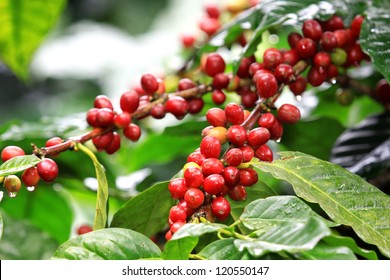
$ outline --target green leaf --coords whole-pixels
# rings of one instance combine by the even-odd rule
[[[127,201],[119,211],[115,213],[110,226],[113,227],[119,227],[131,229],[141,233],[147,236],[152,236],[163,228],[166,224],[168,216],[169,210],[175,203],[170,194],[167,187],[169,182],[161,182],[151,187]]]
[[[325,224],[330,227],[338,226],[337,224],[325,219],[315,212],[305,203],[300,199],[298,197],[285,195],[287,196],[275,196],[257,200],[246,206],[240,218],[240,219],[246,227],[252,230],[257,230],[262,229],[265,231],[270,228],[276,227],[281,224],[298,224],[302,222],[305,223],[311,217],[321,220]]]
[[[306,260],[358,260],[354,254],[348,247],[342,246],[332,246],[321,241],[313,249],[295,254],[295,258]]]
[[[390,20],[389,16],[390,2],[388,1],[371,1],[369,7],[366,11],[366,18],[363,22],[361,30],[360,39],[362,50],[370,56],[372,62],[388,81],[390,81],[390,71],[388,66],[390,62],[389,50],[390,34]]]
[[[96,209],[94,222],[93,229],[96,230],[105,228],[107,223],[107,217],[108,189],[108,185],[104,167],[100,164],[94,153],[85,146],[78,142],[77,147],[90,157],[93,162],[95,169],[98,182],[97,196],[96,201]]]
[[[32,155],[27,155],[23,156],[19,156],[12,158],[5,162],[0,166],[0,177],[6,176],[11,174],[15,174],[19,172],[23,171],[26,169],[34,166],[42,160],[37,157],[38,156]]]
[[[111,228],[94,231],[86,234],[80,235],[68,241],[59,247],[55,253],[54,258],[58,258],[74,260],[134,260],[152,258],[160,258],[161,252],[157,245],[147,237],[137,232],[127,229]]]
[[[282,160],[276,160],[272,163],[258,162],[254,166],[266,172],[270,172],[277,178],[285,180],[292,184],[297,195],[310,202],[318,203],[321,207],[335,222],[351,226],[354,230],[365,242],[376,245],[384,255],[390,257],[390,197],[379,190],[358,176],[353,174],[339,166],[299,152],[281,152]]]
[[[0,21],[2,25],[0,36],[0,52],[2,60],[8,65],[19,78],[26,80],[28,75],[28,67],[34,52],[41,43],[44,38],[57,21],[65,5],[65,0],[51,0],[53,1],[37,0],[32,1],[26,0],[4,0],[0,2]]]
[[[287,147],[287,150],[298,150],[325,160],[329,159],[331,149],[337,138],[345,129],[337,120],[325,117],[307,120],[303,120],[293,125],[285,125],[281,144]],[[323,127],[330,127],[333,129],[325,130]],[[297,137],[298,134],[301,137]]]
[[[349,248],[352,252],[365,258],[371,260],[376,260],[378,259],[377,255],[375,251],[364,249],[358,246],[353,238],[344,236],[340,236],[336,235],[333,234],[324,238],[323,241],[325,243],[332,246],[341,246]]]
[[[218,240],[211,243],[204,248],[198,255],[202,258],[210,260],[248,260],[253,258],[245,251],[239,251],[234,244],[235,239],[231,238],[226,239]]]
[[[189,236],[187,237],[172,241],[169,241],[165,244],[164,249],[162,256],[163,259],[168,260],[187,260],[189,259],[189,255],[195,247],[197,245],[199,238],[197,237],[193,237]]]
[[[246,188],[247,193],[247,197],[245,201],[237,201],[229,200],[231,207],[231,215],[236,222],[240,217],[240,216],[243,212],[244,208],[251,202],[260,198],[264,198],[277,195],[277,193],[266,184],[264,182],[258,181],[255,185],[250,187]],[[242,231],[246,229],[241,228],[241,224],[238,225]]]
[[[0,260],[42,260],[50,258],[52,256],[59,244],[55,241],[45,232],[35,226],[28,220],[11,217],[2,211],[1,214],[4,220],[4,229],[2,238],[0,244]]]
[[[4,230],[3,223],[3,219],[1,213],[0,214],[0,241],[1,241],[3,234],[3,228]]]

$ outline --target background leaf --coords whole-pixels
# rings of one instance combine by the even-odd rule
[[[160,258],[161,252],[155,243],[145,236],[137,232],[127,229],[111,228],[109,229],[102,229],[78,236],[61,245],[55,253],[53,258],[61,258],[73,260],[84,260],[88,259],[101,260],[133,260],[151,258]]]
[[[372,62],[388,81],[390,81],[390,71],[388,66],[390,62],[389,49],[387,44],[390,40],[390,19],[389,17],[390,1],[381,1],[377,0],[375,1],[369,1],[370,6],[366,11],[366,19],[363,21],[360,38],[360,43],[363,51],[371,57]]]
[[[195,247],[197,245],[199,238],[197,237],[188,236],[188,237],[183,238],[172,241],[167,242],[164,247],[164,252],[163,250],[162,258],[166,260],[187,260],[189,259],[189,255]]]
[[[211,243],[206,246],[198,255],[205,259],[212,260],[249,260],[253,258],[245,251],[239,251],[234,244],[235,239],[231,238],[226,239],[218,240]]]
[[[40,0],[31,1],[27,0],[4,0],[0,2],[0,22],[3,24],[0,32],[0,51],[2,59],[13,71],[18,77],[25,80],[28,75],[28,67],[34,52],[57,21],[65,5],[65,0],[54,0],[50,1]]]
[[[14,157],[10,159],[3,163],[0,167],[0,177],[6,176],[8,175],[17,173],[25,170],[26,169],[34,166],[42,160],[37,157],[38,156],[32,155],[27,155],[23,156],[20,156]]]
[[[167,223],[169,210],[175,203],[168,190],[168,182],[161,182],[151,187],[127,201],[120,210],[114,214],[110,227],[120,227],[134,230],[148,236],[152,236],[163,228]]]
[[[318,203],[325,212],[336,222],[351,226],[357,234],[367,243],[375,244],[385,256],[390,256],[390,197],[383,193],[375,187],[368,183],[360,177],[348,171],[337,165],[326,162],[299,152],[281,152],[282,160],[276,160],[272,163],[261,162],[254,164],[255,167],[267,172],[270,172],[277,178],[285,180],[291,183],[297,195],[310,202]]]
[[[0,260],[41,260],[50,258],[53,254],[58,246],[58,243],[45,232],[35,226],[28,220],[11,217],[2,211],[1,213],[4,223],[4,230],[2,238],[0,241]]]
[[[301,252],[294,255],[299,259],[308,260],[358,260],[354,254],[348,247],[342,246],[332,246],[321,241],[317,244],[318,245],[309,251]]]

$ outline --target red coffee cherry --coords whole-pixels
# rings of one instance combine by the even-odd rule
[[[159,86],[158,82],[155,76],[151,74],[143,74],[141,78],[141,86],[144,91],[148,94],[152,94],[156,92],[158,90]]]
[[[264,144],[255,150],[255,156],[262,161],[271,162],[273,161],[273,153],[271,149],[270,149],[268,145]]]
[[[174,223],[170,226],[170,232],[173,234],[177,232],[180,228],[186,224],[187,223],[179,221]]]
[[[228,75],[224,73],[219,73],[215,75],[213,79],[212,84],[215,89],[225,89],[228,87],[230,80]]]
[[[171,96],[167,101],[165,104],[165,107],[166,111],[172,114],[179,120],[183,119],[184,117],[188,112],[189,106],[187,101],[183,98],[179,96]]]
[[[227,137],[229,141],[229,142],[238,147],[244,146],[245,143],[247,139],[247,134],[245,130],[242,126],[238,125],[234,125],[230,126],[227,132]]]
[[[13,195],[19,191],[21,187],[21,180],[15,175],[7,175],[4,180],[3,184],[4,186],[10,194],[11,195]]]
[[[126,112],[121,112],[123,113],[116,114],[113,121],[115,126],[122,129],[126,127],[131,123],[132,117],[130,113]]]
[[[240,180],[240,173],[238,168],[234,166],[228,166],[224,168],[222,175],[224,179],[225,183],[225,184],[228,188],[232,188],[238,184]]]
[[[165,235],[166,242],[167,241],[169,241],[172,237],[172,232],[169,230],[168,230]]]
[[[270,128],[274,125],[276,117],[271,113],[265,113],[261,115],[258,121],[259,126],[269,129]]]
[[[234,125],[238,125],[241,124],[244,120],[244,112],[242,108],[242,107],[235,103],[231,103],[227,104],[224,110],[225,112],[227,122],[228,122]]]
[[[109,146],[113,139],[113,132],[110,131],[102,135],[97,136],[92,139],[92,141],[95,147],[99,150],[103,150],[107,147]]]
[[[21,156],[25,155],[25,153],[20,147],[16,146],[8,146],[4,148],[1,153],[1,159],[5,162],[10,159],[17,156]]]
[[[133,142],[135,142],[139,140],[141,136],[141,130],[139,126],[135,124],[131,123],[127,126],[127,127],[123,129],[123,132],[124,136]]]
[[[306,89],[307,85],[307,81],[306,78],[300,75],[300,76],[297,77],[296,80],[288,85],[292,93],[297,96],[302,94]]]
[[[184,172],[184,177],[186,185],[189,188],[197,188],[201,187],[202,183],[203,183],[204,177],[202,172],[203,171],[196,167],[188,167]]]
[[[277,118],[276,117],[274,125],[270,128],[269,127],[269,131],[271,135],[271,139],[278,141],[282,137],[283,133],[283,126],[281,121]]]
[[[181,199],[177,205],[179,207],[185,210],[185,211],[187,215],[187,217],[189,217],[194,214],[195,210],[189,206],[187,202],[183,199]]]
[[[267,143],[271,136],[269,130],[266,128],[262,127],[258,127],[253,129],[248,133],[248,144],[253,148],[255,148]]]
[[[213,136],[217,138],[221,145],[225,144],[228,141],[227,136],[227,130],[225,127],[219,126],[217,127],[213,127],[207,131],[207,132],[204,136],[211,135],[209,136]],[[203,135],[203,133],[201,134]]]
[[[214,90],[213,91],[211,97],[213,102],[218,105],[219,105],[223,104],[226,100],[226,95],[222,90],[216,89]]]
[[[113,125],[114,116],[115,116],[114,112],[110,109],[106,108],[99,108],[96,114],[96,125],[99,127],[106,127],[112,125]]]
[[[220,27],[221,25],[218,19],[213,18],[209,17],[204,17],[204,18],[200,20],[199,25],[200,30],[201,30],[206,33],[209,37],[216,33]]]
[[[316,44],[312,39],[308,38],[304,38],[297,42],[295,49],[297,50],[297,51],[300,57],[307,59],[313,57],[316,52],[317,48],[316,49]]]
[[[51,147],[62,143],[63,141],[63,139],[59,137],[53,137],[49,139],[48,139],[45,144],[45,147]]]
[[[220,193],[223,190],[225,182],[223,176],[219,174],[213,174],[208,176],[204,179],[203,186],[204,191],[212,195],[216,195]]]
[[[286,64],[293,66],[298,62],[300,58],[298,53],[296,49],[290,49],[292,50],[288,50],[282,53],[283,58],[282,61],[285,65]]]
[[[291,104],[283,104],[282,106],[278,108],[278,112],[277,110],[279,120],[285,123],[293,124],[300,120],[301,114],[300,115],[300,110],[295,106]]]
[[[267,69],[273,69],[282,62],[282,55],[278,49],[274,48],[269,48],[264,52],[263,57],[263,63]]]
[[[253,62],[250,66],[248,71],[251,76],[254,76],[257,71],[259,70],[263,70],[265,69],[265,65],[263,63]]]
[[[323,33],[320,41],[320,45],[324,51],[330,51],[337,47],[337,41],[336,37],[333,32],[327,31]]]
[[[176,179],[172,179],[168,185],[168,189],[173,199],[182,199],[188,189],[186,182],[184,178],[174,178]]]
[[[207,3],[205,7],[205,10],[207,14],[210,18],[213,18],[218,19],[220,15],[220,11],[218,7],[213,3]]]
[[[240,147],[241,152],[242,150],[243,156],[243,162],[247,162],[251,161],[254,155],[254,151],[253,148],[247,145],[245,146]]]
[[[359,65],[359,64],[363,58],[364,55],[362,50],[360,46],[360,44],[354,44],[348,49],[347,54],[347,64],[350,65],[355,65],[355,66]]]
[[[274,75],[278,82],[287,84],[291,82],[294,78],[294,72],[292,66],[287,64],[278,64],[280,65],[276,66],[274,73]]]
[[[303,38],[302,35],[296,32],[293,32],[288,35],[288,41],[289,45],[293,50],[296,46],[297,42],[301,40]]]
[[[217,53],[211,53],[207,55],[207,56],[203,71],[209,76],[212,77],[216,76],[219,73],[223,73],[225,70],[226,65],[224,59]]]
[[[187,217],[185,210],[182,208],[177,206],[173,206],[170,210],[169,214],[169,218],[173,224],[174,223],[180,221],[185,222]]]
[[[250,65],[254,62],[254,58],[252,57],[244,57],[241,61],[237,70],[237,71],[236,75],[240,78],[246,79],[244,78],[250,78],[251,76],[249,72]]]
[[[231,199],[235,201],[241,201],[245,200],[247,196],[247,192],[245,187],[241,185],[238,185],[231,189],[228,194]]]
[[[183,34],[180,36],[181,42],[184,48],[192,48],[194,46],[196,39],[194,35],[190,34]]]
[[[181,91],[189,89],[196,87],[196,86],[195,82],[188,78],[183,78],[179,80],[178,85],[178,90]]]
[[[37,164],[37,170],[40,177],[46,182],[51,182],[55,180],[58,174],[58,167],[55,161],[49,158],[45,158]]]
[[[226,153],[224,157],[225,163],[230,166],[236,166],[240,165],[243,161],[243,155],[242,151],[238,148],[230,148]]]
[[[89,225],[80,225],[82,226],[78,227],[77,231],[77,235],[80,235],[88,233],[93,231],[93,228]]]
[[[327,68],[331,63],[331,58],[329,54],[329,53],[321,51],[319,52],[318,52],[314,55],[313,60],[314,65],[317,67]]]
[[[212,136],[207,136],[203,138],[200,144],[200,152],[207,158],[219,158],[221,151],[221,145],[219,141],[216,137]]]
[[[320,86],[326,80],[327,76],[327,75],[326,71],[316,67],[311,67],[307,76],[307,81],[314,87]]]
[[[130,113],[130,114],[136,111],[139,106],[140,100],[139,95],[136,91],[132,90],[122,94],[120,98],[120,107],[122,110],[122,111]]]
[[[350,41],[350,32],[349,32],[345,29],[340,29],[335,31],[334,30],[334,34],[336,38],[338,48],[342,48],[348,45]]]
[[[302,28],[302,31],[305,37],[309,38],[315,41],[319,41],[321,39],[322,33],[323,33],[322,28],[319,22],[313,19],[308,20],[304,21]]]
[[[328,78],[329,80],[338,76],[339,73],[338,68],[336,65],[332,64],[330,64],[327,69],[326,72],[327,76],[327,80]]]
[[[355,40],[359,38],[361,29],[362,22],[364,21],[364,17],[362,15],[358,15],[356,16],[355,16],[351,23],[350,27],[351,33],[352,36]]]
[[[259,99],[259,95],[256,92],[250,91],[247,92],[241,95],[241,104],[246,108],[252,108],[256,105],[256,101]]]
[[[97,95],[94,101],[94,107],[97,108],[107,108],[111,110],[113,110],[112,102],[111,101],[107,96],[103,95]]]
[[[192,114],[196,114],[200,112],[202,109],[204,105],[204,102],[202,98],[200,97],[194,97],[190,99],[189,99],[187,103],[188,103],[188,113]]]
[[[203,162],[206,158],[205,157],[202,153],[199,152],[201,151],[196,151],[198,152],[194,152],[190,154],[187,158],[187,162],[193,162],[199,165],[200,166],[201,166]],[[213,135],[212,137],[214,137]]]
[[[150,113],[153,118],[157,119],[161,119],[165,117],[166,113],[165,106],[162,104],[157,104],[153,106]]]
[[[212,201],[211,206],[211,211],[214,216],[218,219],[222,221],[228,218],[229,215],[231,210],[230,204],[228,200],[227,200],[223,197],[217,197]]]
[[[278,84],[276,79],[274,75],[270,73],[262,72],[262,73],[258,75],[254,75],[257,77],[255,82],[257,91],[260,97],[265,98],[269,98],[275,95],[278,89]]]
[[[203,191],[197,188],[192,188],[188,189],[184,196],[184,200],[187,202],[188,206],[194,209],[198,208],[199,207],[203,204],[204,200],[204,195]]]
[[[227,121],[225,111],[219,108],[212,108],[208,110],[206,114],[206,118],[210,125],[214,126],[215,127],[221,126],[223,127],[225,126]]]
[[[384,104],[390,103],[390,86],[386,79],[382,79],[377,82],[377,83],[374,90],[373,97],[375,99],[381,103]]]
[[[240,172],[240,179],[239,184],[245,186],[251,186],[258,182],[258,175],[256,171],[254,169],[250,168],[244,168],[246,169],[242,169],[238,172]]]
[[[37,186],[40,180],[40,177],[37,170],[37,167],[33,166],[35,167],[31,167],[23,171],[21,178],[26,187]]]
[[[119,150],[120,146],[121,139],[119,134],[117,132],[113,132],[113,137],[111,142],[105,149],[106,153],[111,155],[112,154]]]
[[[98,127],[97,120],[96,122],[97,114],[97,113],[99,109],[97,108],[91,108],[93,109],[89,109],[87,113],[86,119],[88,124],[93,127]]]
[[[202,172],[205,177],[206,177],[213,174],[221,174],[223,171],[223,165],[221,161],[217,158],[208,158],[204,160],[201,166]]]
[[[339,29],[343,29],[345,28],[344,25],[342,18],[338,16],[334,15],[331,18],[323,23],[323,29],[326,31],[334,31]]]

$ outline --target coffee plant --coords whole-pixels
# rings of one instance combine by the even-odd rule
[[[389,128],[390,88],[389,48],[390,36],[389,2],[385,0],[326,1],[312,0],[242,0],[206,5],[196,33],[180,36],[182,65],[179,69],[168,69],[165,74],[144,73],[136,85],[123,92],[117,100],[98,92],[90,103],[90,109],[77,118],[80,125],[73,125],[71,121],[52,120],[43,124],[41,132],[34,124],[10,123],[1,128],[1,158],[0,175],[3,186],[0,255],[4,259],[177,259],[233,259],[386,259],[390,257],[390,201],[389,192],[390,132]],[[23,31],[13,30],[20,37],[0,33],[0,52],[3,60],[21,80],[27,80],[28,59],[40,42],[23,51]],[[175,124],[164,127],[163,133],[157,133],[150,127],[166,118],[175,119]],[[64,1],[53,1],[53,6],[41,12],[57,17]],[[22,15],[12,14],[20,24],[36,7],[25,5]],[[116,187],[116,177],[127,178],[126,184],[134,186],[131,192]],[[96,183],[96,189],[86,188],[91,180]],[[24,253],[28,241],[36,244]],[[165,176],[149,175],[157,170]],[[15,9],[10,1],[5,1],[10,9]]]

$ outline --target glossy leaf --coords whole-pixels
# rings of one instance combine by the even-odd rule
[[[4,224],[4,229],[2,238],[0,242],[0,260],[42,260],[50,258],[57,248],[59,244],[45,232],[35,226],[28,220],[11,217],[2,211],[1,214]]]
[[[168,217],[169,210],[175,203],[170,194],[167,188],[168,186],[168,182],[161,182],[151,187],[127,201],[119,211],[115,213],[110,226],[113,227],[119,227],[131,229],[141,233],[147,236],[151,236],[161,230],[166,225]]]
[[[363,51],[367,53],[370,57],[372,62],[388,81],[390,81],[390,71],[388,66],[390,62],[389,49],[388,44],[390,40],[390,20],[389,13],[390,5],[389,1],[378,1],[371,1],[369,7],[366,11],[366,19],[363,21],[360,38],[360,43]]]
[[[330,227],[338,225],[325,219],[312,210],[309,206],[300,199],[298,197],[285,195],[287,196],[275,196],[257,200],[246,206],[240,218],[240,219],[246,227],[252,230],[266,229],[279,226],[281,224],[289,223],[293,225],[302,222],[306,222],[311,217],[321,220],[325,224]]]
[[[12,158],[5,162],[0,166],[0,177],[6,176],[8,175],[17,173],[25,170],[26,169],[34,166],[42,160],[37,157],[38,156],[32,155],[26,155],[22,156],[19,156]]]
[[[0,34],[0,51],[2,59],[13,71],[18,77],[25,80],[28,75],[28,67],[34,52],[42,42],[44,38],[52,28],[57,21],[65,5],[65,0],[54,0],[50,1],[40,0],[31,1],[27,0],[4,0],[0,2],[0,19],[2,26]]]
[[[313,249],[295,254],[295,258],[306,260],[357,260],[357,259],[353,252],[348,247],[342,246],[332,246],[323,242],[319,242]]]
[[[137,232],[131,230],[118,228],[111,228],[109,229],[103,229],[84,234],[71,239],[60,246],[54,255],[54,259],[87,260],[134,260],[152,258],[160,258],[161,252],[157,245],[147,237]]]
[[[226,229],[229,227],[225,225],[217,223],[187,223],[182,227],[174,234],[169,242],[183,238],[188,237],[198,237],[204,234],[209,233],[216,232],[221,229]]]
[[[377,255],[375,251],[364,249],[358,246],[353,238],[344,236],[340,236],[336,235],[333,234],[324,238],[323,241],[325,243],[332,246],[341,246],[349,248],[352,252],[360,256],[370,260],[376,260],[378,259]]]
[[[198,255],[204,259],[213,260],[248,260],[253,258],[245,251],[239,251],[234,244],[235,239],[231,238],[226,239],[218,240],[211,243],[204,248]]]
[[[90,157],[94,165],[98,184],[96,202],[95,215],[93,227],[94,230],[102,229],[106,227],[107,221],[107,216],[108,190],[108,185],[104,167],[100,163],[96,157],[94,153],[85,146],[78,142],[77,147]]]
[[[163,259],[168,260],[187,260],[189,259],[189,255],[193,250],[197,244],[199,239],[200,238],[196,237],[189,236],[184,238],[183,238],[172,241],[169,241],[165,244],[164,249],[162,256]]]
[[[353,174],[339,166],[299,152],[281,152],[282,159],[276,160],[272,163],[259,162],[253,166],[266,172],[270,172],[277,178],[285,180],[291,183],[297,195],[310,202],[318,203],[321,207],[335,222],[351,226],[358,235],[367,243],[375,244],[385,256],[390,256],[390,196],[383,193],[357,175]]]

